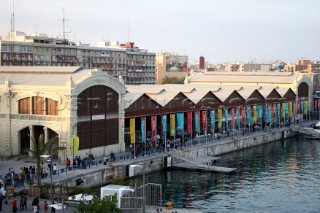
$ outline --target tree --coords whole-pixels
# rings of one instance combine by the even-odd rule
[[[162,84],[183,84],[184,82],[184,78],[170,77],[167,76],[163,79]]]
[[[80,201],[80,203],[78,207],[76,207],[77,211],[76,209],[75,212],[80,213],[121,213],[121,211],[118,207],[117,209],[117,196],[115,195],[111,196],[107,196],[102,199],[101,200],[95,197],[92,201]]]
[[[37,159],[36,160],[36,166],[37,164],[36,173],[37,180],[36,182],[37,186],[41,186],[41,169],[40,165],[41,161],[41,156],[47,154],[51,154],[51,151],[58,150],[65,150],[65,147],[58,147],[54,149],[51,149],[51,147],[52,143],[56,141],[58,138],[58,136],[56,136],[50,139],[45,144],[43,134],[40,134],[38,141],[37,139],[36,141],[34,137],[29,136],[32,142],[34,148],[33,150],[28,148],[23,150],[25,151],[23,152],[31,153],[33,158]],[[29,155],[18,156],[17,161],[18,161],[27,157],[29,157]]]

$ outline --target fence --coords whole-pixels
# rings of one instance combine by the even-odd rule
[[[143,196],[143,186],[137,187],[137,190],[134,192],[129,192],[125,194],[121,198],[121,209],[123,213],[139,213],[143,211],[143,204],[145,199],[145,204],[147,206],[162,206],[162,185],[160,184],[149,183],[145,185],[145,198]]]

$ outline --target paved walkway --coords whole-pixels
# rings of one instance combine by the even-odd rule
[[[28,197],[27,206],[27,210],[19,210],[19,201],[20,197],[16,197],[18,206],[18,212],[31,213],[33,213],[33,210],[31,204],[33,199],[32,197]],[[0,212],[9,213],[9,212],[11,213],[12,211],[11,200],[12,200],[11,198],[8,202],[8,204],[2,203],[2,211],[0,211]],[[63,212],[66,213],[73,213],[75,209],[75,208],[68,206],[67,208],[62,211],[63,210],[56,210],[57,213]],[[42,213],[44,208],[44,201],[47,201],[49,204],[50,206],[51,202],[50,201],[42,199],[41,198],[39,203],[40,207],[40,212]],[[48,212],[51,212],[51,208],[50,207]]]

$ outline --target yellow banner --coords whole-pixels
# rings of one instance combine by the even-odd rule
[[[281,118],[284,119],[285,115],[285,103],[281,103]]]
[[[72,136],[74,137],[70,138],[68,146],[69,145],[71,147],[73,147],[73,154],[76,154],[74,155],[78,154],[79,146],[80,143],[79,138],[78,136]]]
[[[256,123],[257,119],[257,107],[255,104],[252,108],[253,112],[253,122]]]
[[[221,129],[222,127],[222,109],[218,109],[217,113],[218,115],[218,128]]]
[[[131,144],[134,144],[135,142],[135,118],[130,118],[130,138]]]
[[[293,108],[293,103],[291,102],[289,102],[289,108],[288,106],[289,110],[288,115],[291,119],[292,116]]]
[[[170,136],[175,136],[175,114],[170,114]]]
[[[307,103],[306,99],[303,103],[303,109],[304,107],[303,111],[303,114],[307,115]]]

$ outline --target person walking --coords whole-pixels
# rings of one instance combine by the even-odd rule
[[[44,204],[44,213],[48,213],[48,211],[49,205],[47,201],[45,201]]]
[[[21,195],[19,203],[20,203],[20,210],[24,210],[24,197],[25,196]]]
[[[23,207],[24,210],[27,210],[27,202],[28,198],[27,195],[23,195],[25,196],[22,198],[24,198]]]
[[[14,197],[11,203],[12,205],[12,211],[16,213],[17,211],[17,201],[15,197]]]
[[[3,196],[4,195],[0,194],[0,211],[2,211],[2,204]]]
[[[52,213],[56,213],[55,209],[56,210],[52,205],[51,212]],[[54,200],[53,202],[52,200],[52,204],[55,204]]]

